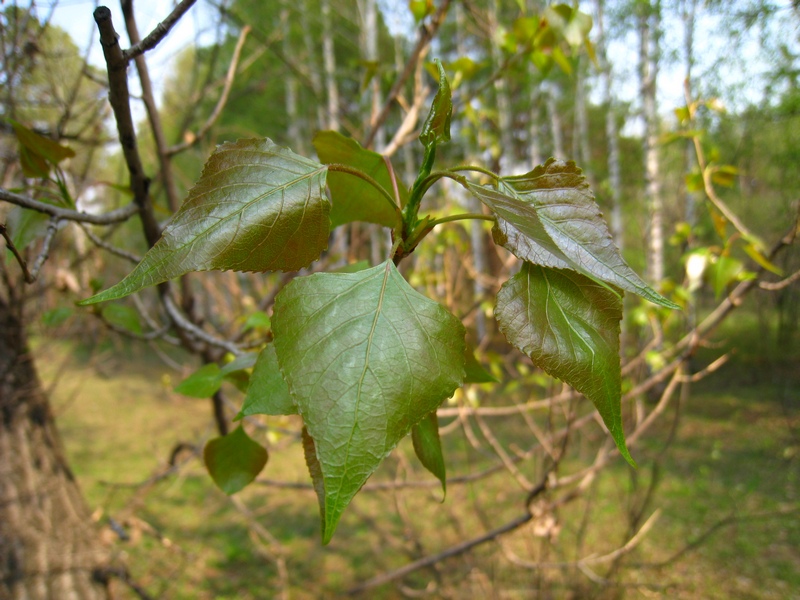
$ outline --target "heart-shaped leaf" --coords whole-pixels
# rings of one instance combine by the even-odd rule
[[[392,210],[385,197],[367,182],[350,174],[332,171],[328,173],[327,181],[332,197],[331,226],[335,227],[341,224],[356,221],[376,223],[393,228],[397,222],[397,210]],[[395,197],[395,184],[400,203],[399,209],[407,203],[408,193],[403,183],[396,176],[393,183],[392,178],[383,156],[375,152],[365,149],[356,141],[333,131],[321,131],[314,136],[313,143],[321,162],[325,164],[341,163],[357,169],[370,176],[387,191],[390,196]]]
[[[519,273],[504,284],[497,296],[496,316],[502,332],[510,343],[529,356],[536,365],[551,375],[564,381],[586,396],[596,407],[621,453],[630,463],[634,464],[625,445],[620,408],[621,383],[619,349],[620,321],[622,317],[622,302],[619,296],[588,278],[569,270],[556,270],[525,263]]]
[[[347,504],[397,443],[464,382],[465,331],[460,321],[440,305],[415,291],[404,279],[390,260],[378,266],[354,273],[320,273],[294,280],[277,296],[272,319],[276,357],[313,442],[324,486],[322,506],[322,542],[328,543]]]
[[[327,168],[275,144],[270,139],[250,139],[222,145],[210,157],[199,180],[158,241],[129,275],[115,286],[80,303],[91,304],[125,296],[144,287],[157,284],[191,271],[215,270],[258,271],[292,271],[307,266],[328,246],[330,204],[324,190]]]
[[[572,269],[598,282],[604,282],[636,294],[656,304],[671,308],[681,308],[647,285],[624,261],[613,241],[587,182],[573,161],[565,162],[551,159],[525,175],[500,178],[497,191],[482,186],[470,185],[469,189],[498,215],[495,240],[523,260],[549,267]]]
[[[206,445],[204,451],[204,461],[209,473],[216,484],[222,491],[229,495],[236,493],[251,483],[263,469],[267,462],[268,456],[267,450],[252,440],[241,426],[227,435],[210,440]]]

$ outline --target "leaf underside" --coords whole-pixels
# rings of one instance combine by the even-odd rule
[[[328,543],[346,506],[380,463],[406,434],[464,382],[465,329],[460,321],[440,305],[415,291],[404,279],[390,260],[380,265],[351,274],[321,273],[295,279],[277,296],[273,316],[274,343],[278,361],[314,445],[314,458],[306,457],[310,468],[318,462],[322,482],[320,486],[323,542]]]
[[[551,375],[564,381],[586,396],[596,407],[622,455],[633,465],[633,460],[626,448],[620,410],[621,383],[619,349],[620,321],[622,317],[622,302],[619,296],[584,276],[569,270],[556,270],[525,263],[519,273],[504,284],[497,296],[496,316],[502,332],[510,343],[529,356],[536,365]]]
[[[634,293],[656,304],[671,308],[680,308],[647,285],[624,261],[614,243],[591,190],[580,169],[571,161],[565,163],[551,158],[543,165],[524,175],[500,178],[497,190],[489,187],[469,184],[470,191],[491,208],[498,218],[494,233],[495,241],[523,260],[548,267],[574,270],[596,281]]]
[[[330,203],[324,191],[327,170],[325,166],[300,156],[268,139],[251,139],[220,145],[206,163],[201,177],[164,231],[162,237],[129,275],[115,286],[79,304],[91,304],[125,296],[147,286],[158,284],[191,271],[224,270],[267,272],[297,270],[311,264],[328,245]]]

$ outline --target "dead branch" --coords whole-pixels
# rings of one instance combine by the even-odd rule
[[[144,39],[136,43],[131,47],[122,52],[122,57],[126,62],[137,57],[145,52],[154,48],[164,39],[171,29],[190,8],[195,4],[196,0],[182,0],[165,19],[158,24]]]
[[[46,214],[57,219],[101,225],[109,225],[125,221],[138,212],[138,207],[133,203],[119,209],[96,215],[55,206],[0,188],[0,200]]]

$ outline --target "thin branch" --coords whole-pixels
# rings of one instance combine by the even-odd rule
[[[105,250],[110,253],[135,264],[137,264],[142,260],[139,256],[116,247],[103,240],[82,223],[78,223],[78,225],[91,242],[96,246]]]
[[[7,247],[12,253],[22,270],[24,278],[27,283],[33,283],[33,280],[27,266],[26,262],[17,249],[7,231],[6,224],[0,224],[0,234],[4,239]]]
[[[49,215],[58,219],[100,225],[108,225],[125,221],[138,212],[138,207],[132,203],[118,209],[105,213],[96,215],[55,206],[0,188],[0,200]]]
[[[165,309],[175,325],[175,326],[198,339],[212,346],[220,348],[238,356],[244,353],[239,346],[227,340],[215,337],[190,321],[187,317],[183,315],[172,299],[172,298],[165,294],[162,299]]]
[[[241,32],[234,51],[226,76],[222,93],[214,109],[209,117],[196,133],[187,132],[188,140],[170,147],[166,151],[166,155],[172,156],[185,150],[197,144],[208,132],[213,126],[220,116],[226,104],[235,79],[236,72],[245,40],[251,29],[250,25],[246,25]]]
[[[759,285],[760,288],[768,291],[778,291],[787,287],[796,281],[800,280],[800,269],[788,277],[780,281],[776,282],[760,282]]]
[[[188,10],[195,4],[196,0],[182,0],[165,19],[156,26],[151,33],[147,35],[144,39],[122,52],[122,57],[126,62],[154,48],[164,39],[171,29]]]
[[[42,247],[29,273],[30,278],[26,277],[26,282],[31,283],[35,282],[43,265],[49,256],[49,252],[56,233],[57,232],[60,219],[51,216],[43,242]]]

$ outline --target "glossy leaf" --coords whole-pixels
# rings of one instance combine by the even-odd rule
[[[412,442],[416,455],[424,467],[441,481],[443,494],[446,494],[446,471],[439,433],[438,419],[436,411],[432,411],[412,428]]]
[[[91,304],[125,296],[144,287],[157,284],[191,271],[217,270],[255,271],[296,270],[311,264],[328,245],[330,204],[324,190],[327,169],[323,165],[297,155],[267,139],[251,139],[225,144],[217,148],[206,164],[201,177],[156,244],[130,274],[117,285],[79,304]]]
[[[419,139],[426,148],[436,144],[445,143],[450,140],[450,128],[452,112],[451,90],[443,67],[437,59],[435,62],[439,73],[439,87],[433,101],[428,115],[423,125]]]
[[[580,169],[571,161],[566,163],[552,159],[525,175],[501,178],[498,191],[481,186],[470,185],[470,190],[499,216],[495,240],[523,260],[547,267],[572,269],[598,282],[604,282],[634,293],[654,303],[671,308],[680,307],[651,289],[623,260],[612,239],[591,191]]]
[[[241,426],[227,435],[209,440],[204,449],[204,461],[209,473],[217,486],[226,494],[231,495],[241,490],[253,481],[263,469],[267,462],[268,456],[266,449],[252,440]]]
[[[551,375],[564,381],[586,396],[596,407],[621,453],[630,463],[634,464],[625,445],[620,409],[621,380],[619,350],[620,321],[622,317],[622,302],[620,297],[586,277],[572,271],[551,269],[525,263],[520,272],[503,285],[497,297],[496,315],[501,331],[512,344],[531,358],[532,362]]]
[[[336,171],[328,173],[327,180],[332,199],[332,207],[330,215],[332,228],[344,223],[356,221],[376,223],[393,228],[397,222],[397,213],[388,203],[386,198],[367,182],[353,175]],[[322,163],[327,164],[341,163],[357,169],[372,177],[390,196],[395,197],[394,186],[391,175],[382,155],[364,148],[358,142],[335,131],[323,131],[316,134],[313,139],[313,144]],[[408,192],[403,183],[396,176],[397,193],[402,207],[407,203]]]
[[[220,388],[224,377],[219,367],[216,363],[209,363],[202,366],[175,387],[174,391],[183,395],[196,398],[208,398],[214,395]]]
[[[268,344],[259,354],[250,381],[242,408],[234,420],[255,414],[276,415],[282,415],[297,414],[297,408],[290,395],[288,387],[279,368],[273,344]]]
[[[392,449],[419,422],[462,384],[464,377],[464,328],[460,321],[440,305],[415,291],[404,279],[390,260],[378,266],[350,274],[320,273],[292,280],[276,298],[273,317],[274,344],[279,364],[314,444],[324,484],[323,542],[328,543],[347,504]]]

